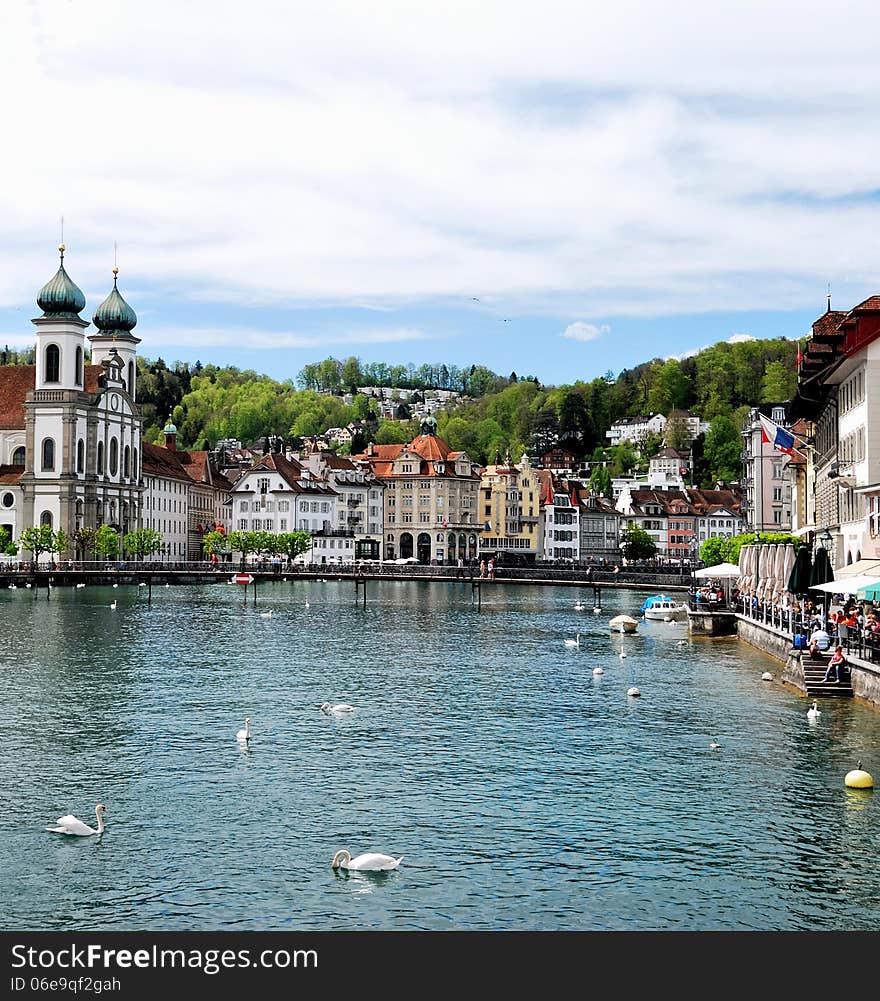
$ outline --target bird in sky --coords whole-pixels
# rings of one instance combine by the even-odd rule
[[[503,322],[508,323],[506,322],[511,322],[511,318],[502,318],[504,319],[499,319],[498,323],[499,322]]]

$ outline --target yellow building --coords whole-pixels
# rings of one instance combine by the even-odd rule
[[[525,455],[519,465],[511,464],[509,454],[503,463],[490,464],[482,470],[479,494],[479,518],[483,525],[480,544],[482,552],[493,555],[509,554],[525,558],[529,563],[535,559],[539,546],[540,488],[536,473]]]

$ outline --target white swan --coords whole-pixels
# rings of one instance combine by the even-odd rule
[[[575,640],[569,639],[565,639],[564,643],[566,647],[579,648],[580,634],[581,633],[577,633]]]
[[[27,582],[25,586],[28,589],[32,588],[32,584],[29,582]]]
[[[819,716],[821,715],[821,711],[818,709],[816,700],[814,700],[811,708],[807,712],[807,718],[811,720],[818,720]]]
[[[626,659],[627,655],[625,651],[621,649],[619,656],[620,659]]]
[[[271,618],[272,616],[272,612],[270,609],[269,611],[260,613],[260,617],[265,618]]]
[[[344,868],[349,870],[364,871],[388,871],[397,869],[404,856],[397,858],[381,853],[363,853],[353,858],[348,850],[342,848],[334,856],[331,864],[333,869]]]
[[[141,582],[137,585],[140,587],[145,587],[147,586],[145,582]]]
[[[98,804],[95,809],[98,825],[96,830],[90,827],[73,815],[62,816],[55,821],[56,826],[49,826],[45,830],[56,833],[81,836],[100,835],[104,829],[104,817],[108,812],[106,806]]]
[[[337,716],[344,715],[354,711],[354,707],[351,705],[346,703],[332,704],[328,702],[324,702],[320,708],[322,712]]]
[[[640,697],[641,693],[639,688],[635,686],[631,686],[627,691],[627,695],[633,697]]]
[[[598,676],[604,674],[604,670],[602,667],[598,666],[593,669],[593,675]]]
[[[721,746],[720,742],[715,738],[709,745],[710,749],[719,749]]]
[[[85,583],[80,582],[82,583],[77,583],[76,586],[77,589],[86,587]]]
[[[250,717],[245,717],[245,727],[237,732],[236,736],[237,742],[248,744],[250,739]]]
[[[574,609],[578,611],[582,611],[586,609],[586,605],[581,601],[577,601],[574,605]]]
[[[117,609],[117,601],[115,600],[110,604],[109,608],[113,610]]]
[[[601,614],[602,609],[598,606],[593,607],[593,614]]]
[[[114,588],[118,588],[118,583],[113,583],[112,587]]]
[[[773,675],[768,671],[762,673],[761,680],[764,681],[773,681]]]
[[[683,647],[687,646],[687,641],[683,640],[679,640],[676,645],[679,647]]]

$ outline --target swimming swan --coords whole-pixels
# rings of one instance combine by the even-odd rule
[[[110,604],[109,608],[113,610],[117,609],[117,601],[115,600]]]
[[[397,869],[403,857],[395,858],[386,854],[376,853],[365,853],[352,858],[348,850],[342,849],[335,854],[331,864],[333,869],[344,868],[349,870],[364,871],[388,871]]]
[[[73,815],[62,816],[55,821],[56,826],[49,826],[45,830],[56,833],[81,836],[100,835],[104,829],[104,816],[108,812],[106,806],[98,804],[95,809],[98,825],[96,830],[90,827]]]
[[[260,613],[260,617],[265,618],[271,618],[272,616],[272,612],[270,609],[269,611]]]
[[[236,736],[237,742],[248,744],[250,739],[250,717],[245,717],[245,727],[237,732]]]
[[[807,718],[811,720],[818,720],[819,716],[821,715],[821,711],[817,709],[817,704],[816,700],[813,700],[812,706],[807,712]]]
[[[328,702],[324,702],[320,708],[322,712],[337,716],[343,715],[354,711],[354,707],[351,705],[346,703],[332,704]]]
[[[574,605],[574,610],[582,611],[586,609],[586,605],[581,601],[577,601]]]
[[[715,738],[709,745],[710,749],[719,749],[721,746],[720,742]]]
[[[575,640],[569,639],[565,639],[564,642],[566,647],[579,648],[580,634],[578,632]]]

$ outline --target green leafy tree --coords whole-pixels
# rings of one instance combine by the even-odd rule
[[[728,561],[730,549],[730,539],[719,537],[713,537],[706,540],[701,546],[699,551],[699,555],[701,562],[708,566],[715,566]]]
[[[240,552],[242,557],[241,564],[244,565],[247,556],[254,551],[252,547],[254,542],[253,535],[254,533],[238,531],[232,531],[228,537],[228,542],[231,552]]]
[[[739,479],[742,471],[742,440],[739,432],[730,417],[720,416],[712,420],[704,438],[703,453],[712,480],[729,482]]]
[[[691,434],[685,418],[681,412],[673,411],[669,416],[664,431],[664,440],[668,447],[680,452],[687,452],[691,443]]]
[[[588,481],[590,488],[596,495],[607,498],[613,497],[613,489],[611,472],[604,464],[600,464],[593,467]]]
[[[59,529],[52,534],[52,543],[49,551],[59,555],[66,553],[70,545],[70,540],[66,532],[62,529]]]
[[[657,547],[650,535],[643,529],[637,526],[633,526],[621,532],[621,547],[624,557],[629,560],[649,559],[655,556],[657,552]]]
[[[278,547],[277,552],[291,560],[295,559],[299,555],[308,551],[312,545],[312,538],[310,534],[306,532],[289,532],[279,534],[276,539],[276,543]]]
[[[14,556],[18,553],[18,549],[12,540],[10,533],[4,528],[0,526],[0,554]]]
[[[135,556],[140,562],[147,557],[160,551],[162,543],[162,534],[156,530],[149,528],[141,528],[127,533],[122,540],[125,551]]]
[[[226,535],[219,531],[212,531],[205,534],[202,541],[202,548],[205,555],[209,557],[225,550],[227,541]]]
[[[95,538],[95,551],[97,555],[103,558],[115,558],[119,553],[120,538],[118,532],[109,525],[105,524],[99,527],[96,531]]]
[[[54,534],[51,526],[45,525],[26,527],[22,532],[18,542],[21,549],[31,552],[34,562],[39,563],[40,557],[45,553],[55,552],[55,543]]]

